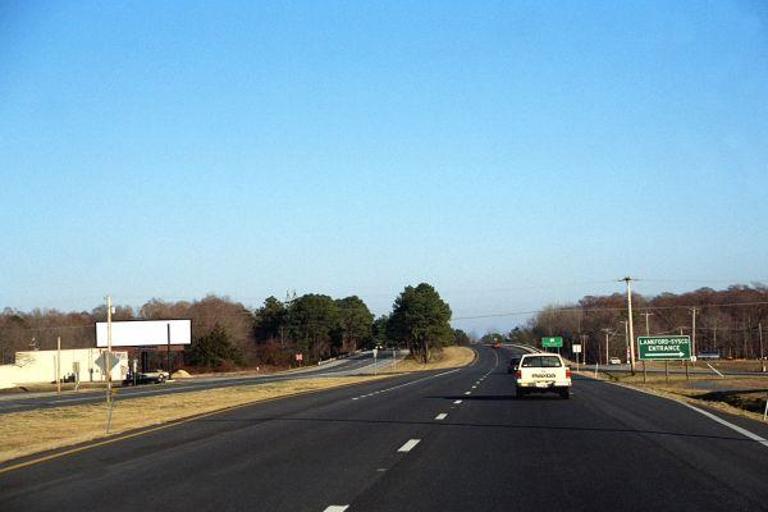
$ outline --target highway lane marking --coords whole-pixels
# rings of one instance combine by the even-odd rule
[[[441,421],[445,419],[448,415],[445,413],[439,413],[435,418],[436,421]]]
[[[457,405],[462,403],[464,401],[460,400],[455,400],[453,403]]]
[[[459,368],[452,370],[448,371],[426,377],[388,388],[381,390],[352,398],[352,400],[358,400],[358,399],[371,397],[383,393],[387,393],[400,388],[415,384],[421,382],[439,377],[460,371],[463,368]]]
[[[716,415],[678,399],[656,394],[652,392],[632,387],[624,384],[607,381],[598,381],[608,384],[645,394],[656,398],[669,400],[677,403],[695,411],[726,427],[731,429],[752,440],[757,442],[768,448],[768,440],[752,432],[725,420]],[[595,380],[590,377],[587,376],[588,379]]]
[[[463,394],[466,395],[471,395],[471,391],[467,391]]]
[[[768,440],[760,436],[737,425],[731,423],[715,415],[697,407],[681,401],[680,403],[685,406],[711,419],[716,422],[733,430],[748,438],[768,447]]]
[[[398,453],[407,453],[411,451],[415,446],[419,444],[421,440],[419,439],[411,439],[408,441],[402,446],[398,449]]]
[[[325,508],[323,512],[342,512],[346,511],[349,507],[349,505],[332,505]]]
[[[4,463],[0,462],[0,475],[38,464],[86,451],[94,448],[113,444],[145,435],[151,433],[164,430],[206,418],[240,409],[292,398],[302,397],[330,391],[335,391],[367,384],[356,382],[329,388],[301,391],[290,394],[268,398],[231,406],[216,410],[172,421],[138,431],[124,434],[118,434],[113,437],[66,449],[58,452],[2,467]],[[35,453],[29,456],[34,457]]]

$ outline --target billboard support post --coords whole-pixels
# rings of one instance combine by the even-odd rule
[[[107,295],[107,350],[103,369],[106,371],[107,386],[106,394],[107,414],[108,414],[105,432],[108,435],[110,429],[112,417],[112,397],[111,376],[112,364],[111,366],[112,356],[112,307],[111,296]]]
[[[107,405],[111,405],[111,367],[109,363],[111,361],[112,343],[112,305],[111,296],[107,295],[107,353],[105,363],[107,387],[106,396]]]
[[[61,338],[59,335],[57,338],[57,348],[56,369],[57,394],[61,394]]]
[[[171,327],[169,322],[167,325],[167,364],[168,378],[171,379],[171,357],[170,353],[171,341]]]

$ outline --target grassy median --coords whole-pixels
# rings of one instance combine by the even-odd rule
[[[170,422],[236,406],[275,398],[370,381],[383,377],[365,376],[304,379],[254,385],[248,385],[124,400],[117,394],[114,406],[110,434],[117,434]],[[107,408],[105,404],[58,407],[5,414],[0,417],[0,462],[6,461],[44,451],[65,447],[106,437]]]
[[[391,367],[385,373],[396,373],[448,369],[461,367],[469,365],[475,359],[475,352],[469,348],[456,346],[444,347],[442,352],[434,356],[433,360],[426,364],[410,359],[398,362],[395,368]]]
[[[409,360],[399,362],[395,370],[381,373],[377,376],[370,375],[328,378],[311,378],[261,384],[256,384],[122,400],[118,390],[113,411],[110,435],[114,435],[193,417],[241,405],[304,393],[371,381],[406,372],[426,371],[460,367],[471,363],[475,356],[473,350],[463,347],[447,347],[440,357],[426,365]],[[0,463],[33,454],[106,438],[107,409],[105,404],[67,406],[4,414],[0,418]]]

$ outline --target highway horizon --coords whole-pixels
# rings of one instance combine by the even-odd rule
[[[466,368],[409,375],[260,404],[255,404],[53,459],[0,473],[0,511],[106,509],[111,511],[136,510],[151,504],[164,510],[374,511],[498,511],[539,509],[568,510],[766,510],[768,465],[768,426],[746,419],[700,410],[678,402],[583,377],[575,377],[571,400],[546,395],[515,399],[513,378],[505,372],[508,359],[520,349],[478,347],[476,363]]]

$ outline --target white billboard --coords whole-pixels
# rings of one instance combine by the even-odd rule
[[[122,321],[112,322],[112,347],[165,345],[169,344],[169,339],[171,345],[185,345],[191,343],[191,320],[159,320],[155,321]],[[107,347],[107,322],[96,322],[96,333],[97,347]]]

